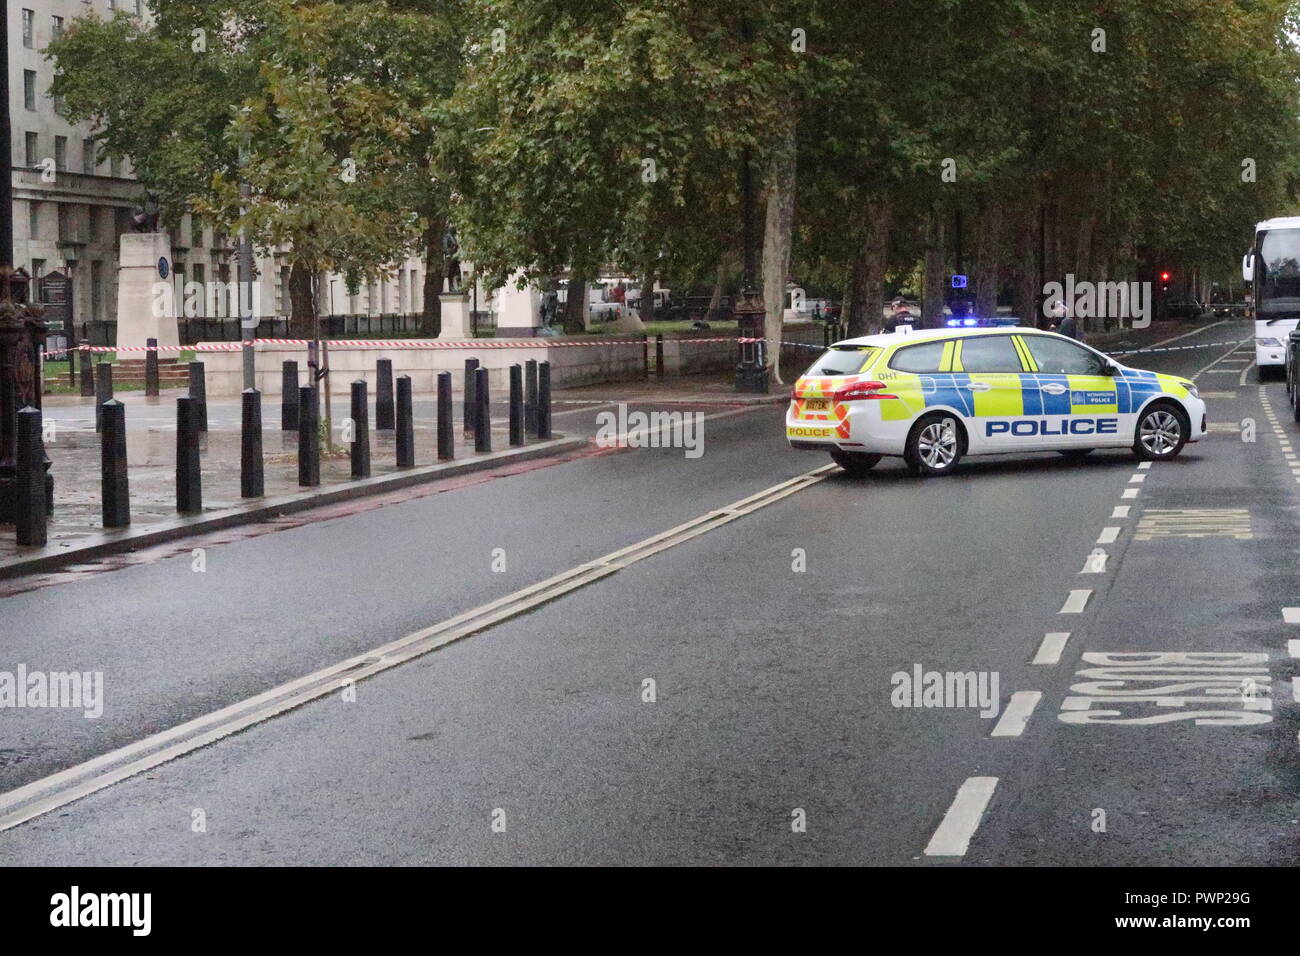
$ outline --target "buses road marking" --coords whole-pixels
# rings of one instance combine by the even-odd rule
[[[1070,632],[1048,632],[1044,637],[1036,654],[1031,663],[1037,665],[1054,665],[1058,663],[1069,636]]]
[[[964,856],[997,785],[998,777],[970,777],[962,784],[939,826],[923,852],[928,856]]]
[[[279,686],[145,738],[0,795],[0,831],[10,829],[105,788],[336,691],[347,683],[360,681],[520,615],[665,550],[677,546],[825,480],[838,469],[830,463],[760,491],[727,506],[700,515],[684,523],[465,612]]]
[[[991,733],[991,737],[1017,737],[1022,734],[1032,713],[1042,697],[1042,693],[1038,691],[1018,691],[1013,693],[1001,717]]]

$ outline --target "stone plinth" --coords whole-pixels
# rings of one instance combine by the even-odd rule
[[[160,346],[179,345],[176,305],[171,290],[171,250],[169,236],[161,233],[126,233],[121,236],[118,279],[116,346],[146,346],[148,338],[155,338]],[[167,259],[169,275],[165,280],[159,273],[159,261]],[[168,286],[167,293],[156,294],[155,283]]]

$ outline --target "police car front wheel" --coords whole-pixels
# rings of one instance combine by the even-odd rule
[[[1133,451],[1139,459],[1151,461],[1172,458],[1181,451],[1186,442],[1189,428],[1186,416],[1172,405],[1161,403],[1149,407],[1140,417],[1136,431]]]
[[[950,473],[960,460],[965,449],[964,434],[958,421],[950,415],[936,414],[921,419],[913,428],[908,438],[904,456],[907,463],[917,475],[936,476]]]

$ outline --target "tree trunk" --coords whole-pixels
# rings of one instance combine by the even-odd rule
[[[861,294],[861,313],[870,332],[882,326],[883,320],[883,297],[889,235],[891,226],[892,206],[888,197],[883,195],[871,198],[867,206],[866,232],[860,257],[862,267]]]
[[[764,336],[768,344],[767,355],[772,382],[782,384],[779,363],[784,320],[786,276],[789,270],[796,187],[796,166],[794,124],[788,124],[776,147],[768,168],[766,214],[762,266],[762,284],[765,308]]]
[[[1041,327],[1043,323],[1040,307],[1040,291],[1038,287],[1038,262],[1039,232],[1038,205],[1035,200],[1024,204],[1020,210],[1016,227],[1015,246],[1012,269],[1014,289],[1014,307],[1022,325],[1028,327]]]
[[[314,338],[318,328],[313,290],[313,270],[301,260],[295,260],[292,265],[289,278],[290,308],[289,334],[290,338]]]
[[[655,273],[653,267],[647,267],[641,287],[639,307],[639,317],[644,325],[654,321],[655,313],[655,297],[654,293]]]
[[[586,311],[587,281],[571,274],[568,286],[563,319],[563,332],[570,335],[586,333],[585,315]]]
[[[999,273],[1000,253],[1002,238],[1002,207],[996,199],[987,199],[980,204],[978,215],[974,266],[975,278],[975,307],[977,317],[985,318],[995,316],[997,309],[997,297],[1000,277]]]
[[[713,291],[705,317],[706,321],[714,321],[718,319],[721,306],[722,294],[724,286],[725,270],[724,259],[720,259],[717,268],[717,275]]]
[[[428,338],[437,338],[441,332],[441,305],[440,296],[443,286],[445,264],[442,246],[442,238],[446,231],[446,221],[431,217],[424,236],[425,252],[425,268],[423,284],[423,304],[420,329],[422,335]]]
[[[945,287],[945,217],[939,203],[934,203],[929,212],[925,238],[925,261],[923,285],[921,328],[939,328],[943,326],[943,315]]]

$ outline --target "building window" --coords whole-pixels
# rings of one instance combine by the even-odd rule
[[[23,47],[30,49],[34,47],[34,23],[35,11],[24,8],[22,11],[22,25]]]
[[[64,136],[55,136],[55,168],[59,171],[65,171],[67,168],[67,138]]]
[[[201,221],[196,217],[191,215],[190,243],[192,248],[197,249],[203,247],[203,226]],[[196,269],[201,268],[196,266]]]
[[[58,229],[58,240],[63,241],[76,240],[72,219],[75,207],[60,203],[56,205]]]
[[[36,75],[35,71],[29,70],[24,70],[24,104],[26,109],[30,111],[36,111]]]
[[[63,34],[64,19],[60,16],[52,16],[51,25],[51,36],[52,40],[57,40],[61,38]]]
[[[95,158],[96,148],[94,140],[88,138],[83,140],[83,174],[92,176],[95,172],[96,163]]]
[[[27,132],[25,135],[25,166],[32,168],[36,167],[38,163],[38,134],[34,132]]]
[[[37,201],[29,201],[28,205],[29,221],[29,238],[33,241],[38,241],[40,238],[40,203]]]
[[[92,318],[96,321],[102,321],[104,317],[103,263],[99,261],[91,261],[91,310]]]

